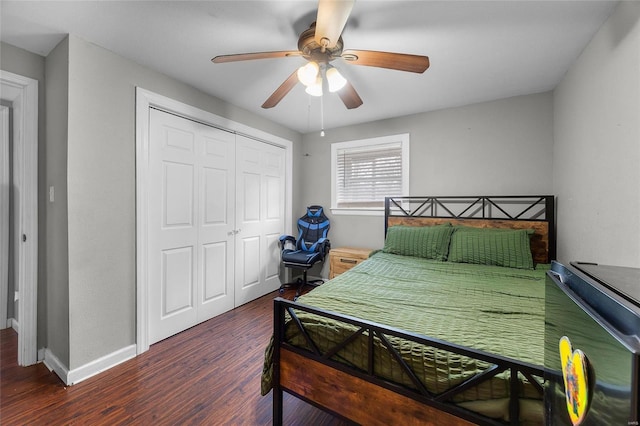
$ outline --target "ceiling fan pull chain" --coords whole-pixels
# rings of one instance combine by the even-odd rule
[[[311,103],[311,96],[307,96],[308,100],[308,110],[307,127],[307,131],[310,131],[310,121]]]
[[[323,96],[320,96],[321,110],[321,129],[320,136],[323,137],[325,136],[324,125],[324,113],[323,100]]]

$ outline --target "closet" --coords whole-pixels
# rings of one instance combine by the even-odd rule
[[[207,125],[152,108],[149,113],[149,210],[148,214],[149,344],[154,343],[279,288],[279,257],[278,238],[285,230],[285,149],[235,133]]]

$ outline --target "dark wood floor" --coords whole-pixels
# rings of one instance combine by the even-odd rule
[[[75,385],[67,387],[41,363],[30,367],[20,367],[16,365],[17,335],[11,328],[0,331],[0,376],[0,425],[95,425],[99,424],[182,425],[269,425],[272,420],[272,395],[260,396],[260,382],[264,350],[272,331],[272,300],[278,293],[272,293],[151,346],[150,350],[135,358]],[[285,393],[284,412],[284,423],[288,425],[346,425],[342,421]]]

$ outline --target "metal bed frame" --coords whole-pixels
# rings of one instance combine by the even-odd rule
[[[396,394],[402,399],[394,416],[403,410],[413,410],[407,419],[413,422],[449,423],[456,418],[463,424],[500,425],[519,423],[519,377],[524,377],[543,396],[543,367],[496,355],[357,318],[278,298],[274,302],[273,411],[273,424],[280,425],[283,419],[283,395],[284,391],[347,420],[365,423],[373,418],[384,423],[385,413],[389,411],[388,396],[379,398],[381,404],[376,404],[376,395],[369,395],[372,403],[363,409],[352,405],[342,409],[331,394],[343,392],[347,400],[362,389],[362,383],[368,383]],[[536,254],[532,244],[534,257],[547,263],[555,258],[555,208],[553,196],[508,196],[494,197],[482,196],[478,197],[394,197],[385,199],[385,230],[393,224],[406,224],[408,220],[417,225],[439,223],[443,221],[470,226],[486,227],[495,224],[504,228],[533,227],[540,238]],[[488,363],[491,367],[438,395],[429,392],[390,342],[389,337],[400,338]],[[510,423],[495,420],[453,404],[452,400],[456,395],[505,371],[510,371],[509,412]],[[303,311],[355,326],[357,331],[325,352],[320,351],[296,315],[296,311]],[[375,374],[373,367],[374,339],[378,339],[411,379],[414,389],[393,383]],[[334,354],[361,336],[368,338],[367,369],[363,370],[332,360]],[[285,338],[285,312],[301,333],[311,350],[290,345]],[[357,378],[355,384],[330,384],[328,391],[322,394],[322,377],[330,374],[331,370],[344,373],[341,381],[350,377]],[[306,361],[301,365],[292,365],[301,360]],[[366,411],[375,412],[372,418]],[[298,360],[292,363],[291,356]]]

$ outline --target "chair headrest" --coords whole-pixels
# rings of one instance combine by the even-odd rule
[[[311,206],[307,207],[307,215],[310,217],[321,217],[323,214],[323,206],[313,205]]]

